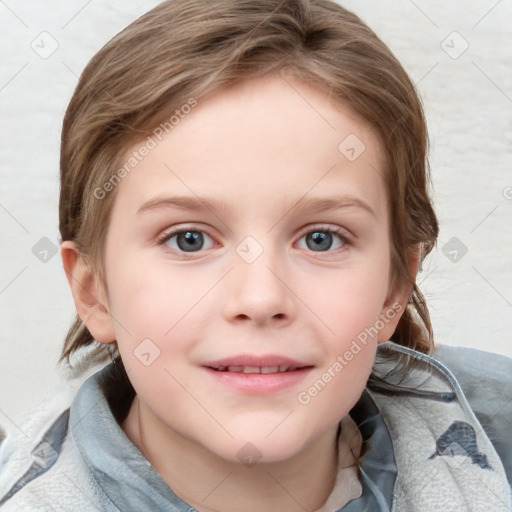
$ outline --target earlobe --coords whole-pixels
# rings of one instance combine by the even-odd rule
[[[61,244],[61,255],[65,272],[69,283],[78,314],[94,338],[101,343],[109,343],[115,341],[116,337],[110,315],[108,311],[108,305],[105,297],[89,264],[83,260],[78,251],[75,243],[70,241],[66,241]]]
[[[384,342],[389,340],[395,331],[401,317],[405,311],[415,284],[403,283],[392,295],[388,296],[380,315],[384,324],[384,328],[380,329],[377,338],[378,342]],[[409,258],[409,273],[412,279],[412,283],[415,283],[417,274],[421,260],[421,244],[411,250]]]

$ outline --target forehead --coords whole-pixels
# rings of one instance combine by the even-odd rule
[[[384,213],[386,203],[382,176],[384,159],[380,143],[371,128],[346,105],[314,87],[308,86],[290,76],[275,74],[244,81],[199,100],[193,109],[188,108],[174,116],[173,123],[163,123],[145,140],[129,148],[123,157],[126,162],[145,145],[151,147],[122,181],[116,202],[131,210],[154,198],[156,194],[168,194],[219,198],[226,205],[234,205],[235,199],[243,197],[243,206],[259,212],[263,205],[274,208],[294,203],[301,197],[345,194],[358,197],[373,206],[377,213]]]

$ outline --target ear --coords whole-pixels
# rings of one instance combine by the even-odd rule
[[[110,343],[116,339],[110,315],[108,309],[108,303],[103,288],[99,283],[90,266],[81,256],[74,242],[66,241],[61,244],[61,255],[65,272],[69,283],[78,314],[94,338],[101,343]]]
[[[404,313],[414,286],[408,283],[403,283],[402,286],[398,286],[396,290],[388,296],[384,304],[380,317],[385,326],[379,330],[377,339],[379,343],[384,342],[389,340],[393,334],[403,313]],[[408,269],[414,284],[421,260],[421,243],[410,251],[409,267]]]

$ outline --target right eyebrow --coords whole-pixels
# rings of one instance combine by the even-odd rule
[[[137,215],[163,208],[176,208],[193,211],[218,210],[229,211],[233,208],[232,204],[226,201],[220,201],[215,199],[201,198],[189,196],[176,196],[172,197],[158,197],[147,201],[137,210]]]

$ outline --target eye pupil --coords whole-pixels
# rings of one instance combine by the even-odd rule
[[[203,236],[200,232],[192,231],[187,231],[182,233],[178,234],[177,239],[177,244],[181,250],[188,252],[192,252],[197,250],[201,248],[204,243]],[[179,242],[184,242],[183,244]]]
[[[323,251],[328,250],[332,243],[332,234],[327,232],[316,231],[311,233],[307,235],[306,240],[309,249],[316,250],[314,249],[319,249]]]

